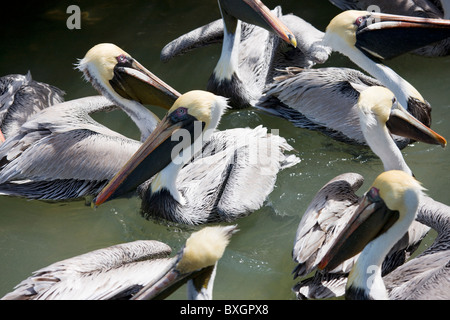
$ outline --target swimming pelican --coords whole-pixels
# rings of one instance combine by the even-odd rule
[[[363,185],[364,178],[356,173],[345,173],[334,178],[319,190],[303,215],[298,227],[294,244],[293,255],[294,261],[298,264],[294,271],[295,277],[303,277],[316,269],[319,262],[324,253],[335,238],[336,233],[347,223],[351,215],[360,203],[361,199],[355,192]],[[383,87],[371,87],[362,92],[358,104],[358,109],[360,114],[362,130],[372,151],[381,159],[385,171],[394,170],[401,170],[412,176],[413,174],[390,136],[389,129],[399,135],[405,135],[422,142],[446,146],[446,140],[413,117],[402,107],[397,102],[392,92]],[[348,272],[356,258],[352,258],[327,275],[317,271],[314,277],[300,282],[294,289],[298,297],[319,298],[343,295],[346,278]],[[383,272],[388,273],[406,260],[429,230],[429,228],[415,221],[405,236],[389,254],[385,262]]]
[[[142,214],[147,218],[163,219],[179,223],[193,225],[221,221],[231,221],[247,215],[261,207],[268,194],[272,191],[278,171],[296,164],[299,160],[295,155],[284,155],[284,151],[292,149],[282,137],[268,134],[265,128],[259,127],[248,132],[249,129],[235,129],[218,132],[221,136],[211,136],[225,110],[229,107],[226,98],[215,95],[209,92],[195,90],[184,94],[178,99],[143,145],[94,200],[93,204],[97,206],[109,199],[115,198],[135,189],[149,178],[154,177],[139,190],[142,198]],[[228,136],[223,148],[217,147],[216,139],[221,140]],[[203,148],[211,148],[211,144],[215,145],[212,152],[205,155]],[[200,156],[191,161],[192,156],[197,154],[202,151]]]
[[[105,300],[128,299],[136,300],[165,298],[180,287],[184,282],[188,281],[188,298],[199,300],[212,299],[213,289],[217,263],[222,256],[233,234],[237,231],[236,226],[217,226],[204,228],[192,234],[175,257],[170,257],[172,250],[167,244],[152,240],[141,240],[120,244],[97,250],[58,262],[36,271],[28,278],[17,285],[14,290],[4,296],[2,300]]]
[[[8,137],[13,136],[18,132],[21,125],[33,114],[49,106],[63,102],[65,93],[57,87],[33,80],[30,71],[26,75],[16,74],[7,75],[0,78],[0,140],[4,141]]]
[[[344,229],[339,232],[335,241],[321,260],[318,268],[331,270],[343,261],[357,253],[361,252],[348,277],[345,293],[346,299],[359,299],[357,300],[398,298],[409,299],[450,299],[450,293],[448,289],[450,270],[449,266],[450,256],[448,233],[444,235],[440,232],[441,238],[430,248],[416,259],[412,259],[383,279],[381,268],[383,260],[390,249],[408,229],[411,224],[415,220],[424,190],[420,183],[411,176],[403,171],[392,170],[380,174],[364,197],[357,209]],[[447,206],[444,216],[435,217],[431,216],[437,226],[448,232],[449,220],[449,211]],[[390,294],[386,289],[390,286]],[[388,281],[396,279],[394,283]]]
[[[450,19],[450,2],[446,0],[379,0],[330,0],[330,2],[343,10],[366,10],[371,11],[367,8],[372,8],[384,13],[408,16],[413,16],[437,19],[437,18]],[[435,56],[445,56],[450,54],[450,38],[438,42],[413,51],[415,54],[434,57]]]
[[[394,93],[400,104],[406,108],[413,116],[429,127],[429,108],[425,103],[424,99],[414,87],[388,67],[380,61],[393,58],[410,51],[424,44],[428,44],[450,36],[450,21],[441,19],[430,19],[393,15],[363,11],[355,11],[349,10],[334,17],[327,27],[324,39],[324,43],[328,45],[334,50],[346,55],[356,64],[381,82]]]
[[[324,34],[299,17],[292,15],[282,15],[280,6],[271,11],[259,1],[251,0],[247,1],[237,0],[230,1],[218,0],[222,19],[196,29],[174,40],[165,46],[161,53],[161,59],[165,61],[196,48],[223,41],[220,58],[208,82],[206,90],[230,99],[230,105],[234,108],[242,108],[254,105],[261,95],[264,88],[278,72],[278,69],[293,65],[304,67],[310,67],[316,63],[323,63],[331,51],[320,43]]]
[[[26,197],[32,199],[59,200],[72,199],[97,194],[102,188],[119,170],[141,145],[140,141],[135,141],[109,129],[93,120],[89,114],[111,108],[116,105],[126,112],[141,130],[142,139],[146,138],[160,120],[139,102],[165,107],[171,106],[179,94],[147,70],[128,54],[113,44],[100,44],[92,48],[80,62],[78,67],[97,90],[105,96],[88,97],[74,100],[46,108],[34,115],[22,125],[18,134],[10,138],[0,146],[0,194]]]
[[[384,59],[389,59],[416,48],[443,38],[450,34],[450,21],[441,19],[423,19],[410,17],[372,13],[365,11],[346,11],[333,18],[327,27],[322,43],[345,55],[377,80],[370,78],[355,70],[343,68],[302,69],[288,68],[288,74],[279,78],[267,88],[256,107],[288,119],[298,126],[322,131],[335,139],[356,144],[366,144],[359,125],[356,104],[360,92],[369,86],[383,85],[393,91],[400,103],[416,118],[427,126],[431,126],[431,108],[429,104],[413,86],[390,68],[380,62]],[[401,149],[411,141],[396,137],[397,143]],[[427,32],[425,36],[421,36],[421,32]]]

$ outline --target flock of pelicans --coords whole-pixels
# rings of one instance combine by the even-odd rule
[[[300,221],[292,253],[296,266],[293,274],[302,279],[293,289],[298,298],[322,298],[344,296],[350,299],[450,299],[450,208],[428,197],[404,160],[400,150],[415,141],[446,146],[446,140],[431,129],[431,107],[415,88],[382,61],[409,52],[431,56],[448,55],[450,51],[450,1],[330,0],[345,11],[331,20],[324,33],[294,14],[283,15],[280,6],[270,11],[260,0],[218,0],[222,19],[192,31],[169,43],[161,52],[161,59],[166,61],[196,48],[223,41],[221,56],[207,84],[207,91],[196,90],[181,94],[162,81],[120,48],[112,44],[99,44],[90,49],[77,67],[101,95],[64,102],[60,89],[32,80],[30,75],[12,75],[1,78],[1,97],[0,194],[43,200],[62,200],[94,197],[93,206],[137,191],[142,201],[141,212],[146,219],[161,219],[188,225],[216,224],[194,232],[176,256],[170,257],[171,247],[157,241],[136,241],[94,251],[41,268],[15,287],[4,299],[141,299],[164,298],[187,281],[189,299],[211,299],[216,266],[237,227],[228,224],[260,208],[272,190],[279,171],[297,164],[300,160],[283,137],[268,134],[264,127],[215,130],[221,118],[231,108],[257,108],[291,121],[295,126],[320,131],[332,138],[352,144],[367,145],[381,160],[385,169],[361,198],[355,193],[363,183],[363,177],[356,173],[345,173],[331,180],[317,192]],[[135,141],[109,129],[92,119],[89,114],[118,107],[123,110],[140,129],[141,140]],[[341,52],[370,75],[346,68],[311,68],[326,61],[332,51]],[[433,244],[414,259],[408,259],[431,227],[438,234]],[[167,113],[161,120],[143,105],[166,107]],[[384,13],[364,11],[370,4],[378,5]]]

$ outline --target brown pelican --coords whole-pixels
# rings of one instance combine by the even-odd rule
[[[18,132],[21,125],[33,114],[49,106],[63,102],[65,93],[57,87],[33,80],[30,71],[26,75],[16,74],[7,75],[0,78],[0,140],[13,136]]]
[[[380,174],[370,188],[347,224],[338,234],[336,240],[319,263],[319,268],[331,270],[343,261],[357,253],[361,252],[348,277],[345,293],[346,299],[387,299],[391,298],[410,299],[449,299],[450,252],[449,247],[448,228],[450,220],[448,207],[438,216],[429,213],[427,217],[432,219],[440,232],[437,241],[428,249],[417,258],[409,261],[382,279],[381,265],[390,248],[396,243],[407,230],[418,214],[418,209],[422,200],[424,189],[418,181],[403,171],[392,170]],[[386,289],[390,286],[390,292]]]
[[[290,120],[298,126],[322,131],[335,139],[363,145],[365,140],[360,129],[356,107],[357,100],[360,92],[369,86],[383,85],[393,91],[400,103],[415,117],[427,126],[431,126],[431,107],[414,87],[390,68],[380,62],[384,59],[389,59],[423,45],[450,35],[450,21],[439,19],[423,19],[410,17],[372,13],[365,11],[346,11],[336,16],[328,25],[322,43],[347,56],[356,64],[378,80],[372,79],[355,70],[338,68],[306,69],[288,69],[289,74],[281,77],[268,88],[255,106]],[[401,149],[408,144],[409,140],[396,138],[397,143]],[[429,32],[425,36],[420,36],[427,28]]]
[[[399,102],[403,106],[420,121],[428,126],[430,122],[429,107],[421,95],[414,87],[388,67],[380,61],[393,58],[425,44],[431,43],[450,36],[450,21],[441,19],[431,19],[384,14],[349,10],[334,17],[327,27],[324,39],[324,43],[328,45],[334,50],[346,55],[356,64],[381,82],[394,93]]]
[[[225,97],[230,98],[230,105],[234,108],[242,108],[254,105],[261,95],[265,86],[270,83],[280,68],[293,65],[304,67],[310,67],[318,62],[322,64],[328,57],[330,50],[321,44],[323,33],[300,18],[293,15],[282,15],[280,6],[271,12],[260,1],[252,0],[218,0],[222,19],[196,29],[176,39],[165,46],[161,53],[161,59],[164,61],[193,49],[223,40],[221,56],[208,82],[206,90]]]
[[[296,164],[299,160],[295,155],[284,155],[284,151],[292,149],[283,138],[276,135],[268,135],[265,128],[259,127],[253,130],[245,129],[225,130],[212,137],[212,131],[216,128],[223,113],[229,107],[226,99],[208,92],[196,90],[184,94],[177,100],[158,126],[135,154],[93,201],[96,207],[109,199],[117,197],[135,189],[149,178],[154,177],[140,189],[142,200],[142,212],[144,216],[192,225],[221,221],[231,221],[247,215],[261,207],[268,194],[272,191],[279,170]],[[222,148],[217,146],[215,139],[221,140],[225,137],[229,137]],[[206,153],[203,149],[211,148],[212,143],[214,152]],[[191,161],[192,156],[198,154],[202,150],[202,154]]]
[[[356,192],[362,185],[364,180],[362,176],[356,173],[345,173],[334,178],[319,190],[303,215],[298,227],[294,244],[293,255],[294,261],[298,263],[294,271],[295,277],[303,277],[316,269],[319,262],[324,253],[335,238],[336,233],[347,223],[350,217],[361,201]],[[384,166],[385,171],[394,170],[401,170],[412,176],[412,172],[390,136],[388,128],[399,135],[405,135],[423,142],[445,146],[446,140],[411,116],[406,110],[397,103],[392,92],[383,87],[371,87],[362,92],[358,104],[358,109],[360,114],[362,130],[372,151],[380,158]],[[347,261],[331,273],[324,274],[318,271],[314,277],[300,282],[294,289],[298,297],[319,298],[343,295],[346,278],[348,272],[354,262],[354,258]],[[405,261],[430,229],[419,223],[415,222],[409,230],[407,235],[390,252],[385,262],[383,272],[387,273]]]
[[[372,8],[384,13],[394,14],[408,16],[413,16],[437,19],[437,18],[450,19],[450,2],[446,0],[363,0],[330,0],[330,2],[343,10],[365,10],[372,11],[368,8]],[[445,56],[450,54],[450,39],[449,38],[413,51],[413,53],[426,56]]]
[[[88,114],[110,108],[114,105],[121,107],[138,126],[144,139],[160,120],[139,102],[169,108],[179,94],[147,70],[128,54],[113,44],[101,44],[92,48],[80,62],[78,67],[91,82],[106,98],[101,96],[83,98],[48,107],[37,113],[21,126],[18,134],[10,138],[0,146],[0,194],[26,197],[32,199],[60,200],[77,198],[97,194],[101,189],[119,170],[140,146],[140,142],[128,138],[103,126],[92,119]]]
[[[141,133],[141,141],[144,141],[156,126],[159,120],[154,114],[141,104],[149,104],[169,109],[180,94],[157,77],[119,47],[109,43],[104,43],[95,46],[87,52],[86,56],[80,61],[77,68],[82,71],[85,78],[103,95],[120,107],[135,123],[138,127]]]
[[[28,278],[17,285],[14,290],[4,296],[2,300],[74,300],[159,299],[166,297],[176,290],[188,280],[188,298],[201,300],[212,299],[213,287],[217,263],[222,256],[228,244],[233,233],[237,231],[236,226],[216,226],[204,228],[192,234],[175,257],[170,257],[172,251],[170,247],[164,243],[153,240],[142,240],[120,244],[97,250],[58,262],[36,271]]]

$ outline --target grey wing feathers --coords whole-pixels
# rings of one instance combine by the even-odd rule
[[[284,152],[292,150],[291,146],[281,137],[267,133],[267,129],[260,126],[254,129],[239,128],[216,132],[205,145],[201,153],[195,156],[192,162],[181,170],[177,183],[180,187],[180,191],[189,199],[197,199],[199,194],[205,195],[201,202],[201,208],[196,208],[202,212],[206,209],[202,205],[208,203],[209,209],[217,212],[221,217],[217,220],[230,221],[246,215],[262,206],[268,194],[272,191],[278,171],[296,164],[301,160],[294,155],[284,154]],[[204,170],[206,163],[209,170]],[[208,181],[207,185],[200,181]],[[194,208],[196,204],[191,204]],[[249,193],[250,188],[253,192]]]
[[[300,222],[298,227],[294,244],[293,255],[294,261],[299,263],[294,271],[295,276],[305,276],[316,268],[321,258],[326,251],[334,234],[340,230],[340,225],[345,224],[344,220],[349,219],[353,211],[351,209],[359,202],[359,198],[355,193],[361,186],[364,180],[361,175],[354,173],[347,173],[338,176],[330,181],[323,187],[318,192],[305,212]],[[341,267],[347,272],[348,265],[346,264]]]
[[[100,299],[121,298],[123,294],[128,294],[134,290],[137,290],[147,283],[153,276],[158,274],[160,268],[152,274],[151,269],[151,263],[163,258],[163,264],[171,253],[171,248],[165,244],[157,241],[139,241],[121,244],[97,250],[58,262],[36,271],[28,278],[17,285],[14,291],[5,295],[2,299],[7,300],[18,299],[22,300],[29,299]],[[141,270],[135,269],[140,266]]]
[[[0,184],[7,181],[24,180],[77,179],[100,180],[111,179],[120,168],[139,147],[140,143],[130,139],[106,136],[86,129],[79,129],[55,135],[49,135],[22,149],[19,155],[15,150],[12,158],[11,154],[6,155],[8,162],[2,169],[0,173]]]
[[[31,116],[41,110],[64,101],[63,96],[66,94],[61,90],[51,85],[32,80],[31,74],[25,75],[16,74],[4,76],[0,78],[0,127],[5,136],[8,137],[15,135],[22,124],[26,122]]]
[[[291,67],[286,69],[284,74],[276,78],[274,82],[268,86],[255,107],[288,119],[293,122],[295,126],[321,131],[335,139],[358,144],[366,144],[360,125],[358,112],[356,105],[360,92],[371,85],[383,85],[376,80],[356,70],[345,68],[337,68],[303,69]]]
[[[20,132],[3,143],[0,147],[0,193],[4,194],[29,197],[37,199],[52,199],[56,200],[81,197],[86,193],[94,192],[113,176],[127,160],[140,146],[139,142],[125,137],[99,124],[89,117],[89,113],[114,107],[105,97],[97,96],[75,100],[47,108],[36,114],[20,128]]]
[[[238,148],[234,153],[226,175],[227,184],[224,184],[218,207],[222,212],[237,212],[239,211],[250,212],[261,207],[267,197],[273,190],[278,172],[283,169],[295,165],[301,160],[293,155],[286,155],[284,151],[292,151],[291,147],[282,137],[275,135],[267,134],[267,129],[260,126],[252,130],[255,136],[250,136],[246,145]],[[247,191],[252,189],[252,193]]]
[[[383,278],[391,299],[424,300],[446,300],[450,299],[450,292],[448,289],[450,286],[450,254],[448,250],[429,255],[419,256],[407,263],[401,266],[393,272]]]
[[[94,194],[119,171],[133,153],[140,147],[140,143],[132,140],[106,136],[86,130],[74,130],[54,136],[48,136],[35,143],[4,165],[0,173],[0,193],[30,198],[56,200],[76,198]],[[5,162],[5,157],[0,160]]]

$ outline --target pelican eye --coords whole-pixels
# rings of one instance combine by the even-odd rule
[[[177,116],[182,117],[186,115],[187,113],[187,108],[181,107],[177,109],[176,112]]]
[[[362,28],[367,26],[368,22],[369,17],[370,19],[370,14],[369,16],[361,16],[356,19],[354,23],[358,28]]]
[[[367,192],[367,193],[366,197],[372,202],[378,202],[382,199],[381,198],[379,194],[379,190],[377,188],[373,187]]]
[[[126,55],[123,54],[118,56],[117,55],[116,59],[119,65],[126,66],[131,66],[131,58],[126,56]]]
[[[176,122],[181,121],[186,119],[188,115],[188,111],[187,108],[183,107],[179,107],[171,113],[170,117],[173,122]]]

